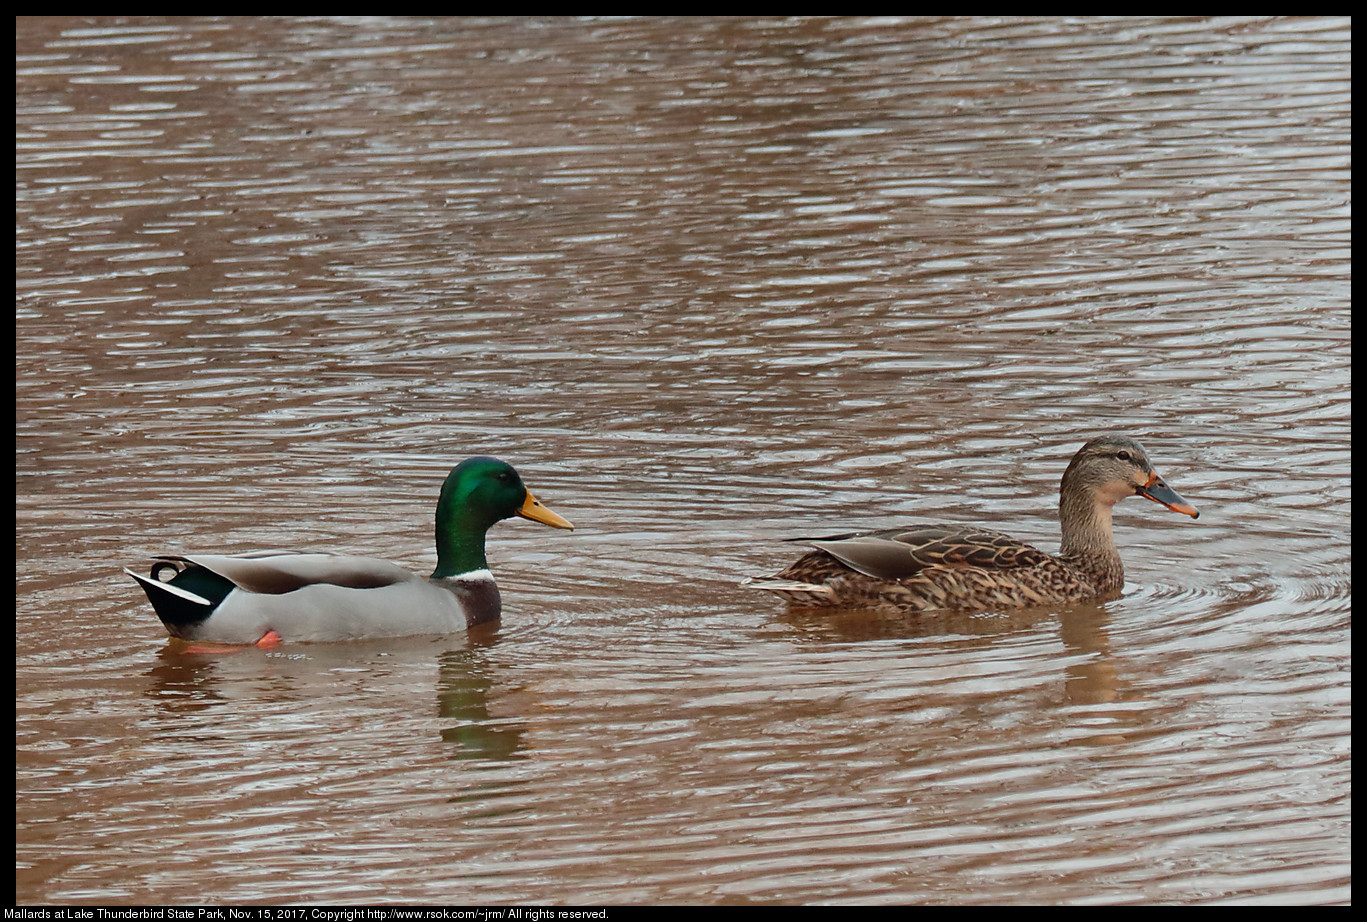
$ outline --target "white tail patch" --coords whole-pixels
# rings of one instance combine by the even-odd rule
[[[155,587],[159,590],[176,596],[190,603],[212,608],[212,603],[207,599],[189,591],[162,581],[150,579],[133,572],[129,568],[124,568],[124,572],[131,576],[141,584]]]
[[[806,603],[829,603],[835,599],[835,591],[829,586],[792,580],[768,578],[749,578],[742,582],[741,586],[772,592],[791,602]]]

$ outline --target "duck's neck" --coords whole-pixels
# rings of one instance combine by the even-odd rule
[[[1060,497],[1061,547],[1060,558],[1076,565],[1080,565],[1095,573],[1105,573],[1108,581],[1123,583],[1123,568],[1119,554],[1114,542],[1112,527],[1112,505],[1101,502],[1087,491],[1065,491]]]
[[[475,521],[468,515],[452,514],[439,508],[436,520],[436,538],[437,562],[432,578],[449,578],[474,571],[489,569],[485,554],[485,535],[491,524]]]

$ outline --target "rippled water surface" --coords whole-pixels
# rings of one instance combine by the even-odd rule
[[[1350,899],[1350,30],[1345,19],[438,20],[21,18],[17,22],[17,897],[20,902],[512,902],[579,903],[1341,902]],[[506,601],[502,624],[467,636],[200,655],[172,646],[124,567],[161,551],[313,547],[432,566],[431,511],[445,471],[474,453],[506,457],[574,533],[513,519],[492,531],[489,552]],[[1116,508],[1127,591],[1104,605],[965,616],[793,611],[739,583],[794,559],[785,537],[939,520],[981,523],[1055,548],[1057,479],[1081,442],[1106,430],[1134,434],[1200,521],[1134,499]]]

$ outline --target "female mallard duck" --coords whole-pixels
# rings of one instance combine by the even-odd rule
[[[170,635],[210,643],[271,645],[280,641],[328,641],[454,632],[501,616],[501,599],[483,551],[486,533],[497,521],[516,515],[559,528],[572,529],[571,523],[542,505],[525,487],[512,466],[491,457],[474,457],[456,466],[444,481],[436,511],[437,567],[427,579],[392,563],[371,558],[317,554],[258,553],[239,556],[195,555],[158,557],[149,579],[125,569],[143,588]],[[176,575],[165,581],[160,578],[168,570]]]
[[[1022,541],[997,532],[965,526],[937,525],[795,540],[817,548],[771,578],[749,581],[749,585],[776,593],[794,604],[816,606],[887,607],[910,611],[938,609],[998,609],[1116,597],[1123,586],[1123,566],[1112,535],[1112,507],[1127,496],[1139,495],[1196,519],[1200,513],[1163,481],[1136,440],[1111,434],[1089,441],[1076,453],[1063,476],[1060,491],[1061,553],[1053,557]]]

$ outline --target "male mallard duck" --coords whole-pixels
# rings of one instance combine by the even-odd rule
[[[389,562],[370,558],[321,554],[258,553],[239,556],[195,555],[158,557],[149,579],[125,569],[142,587],[171,636],[212,643],[269,645],[281,641],[328,641],[454,632],[501,616],[501,597],[485,558],[485,533],[498,521],[516,515],[559,528],[572,529],[571,523],[542,505],[525,487],[516,471],[507,463],[491,457],[473,457],[456,466],[444,481],[436,511],[437,567],[428,579]],[[169,570],[176,575],[164,582],[160,577]]]
[[[1055,557],[1009,535],[966,526],[938,525],[794,540],[816,548],[773,577],[748,581],[750,586],[775,592],[794,604],[815,606],[890,607],[903,610],[1010,608],[1115,597],[1123,586],[1123,566],[1112,535],[1112,506],[1130,495],[1142,496],[1196,519],[1200,513],[1167,485],[1155,471],[1142,447],[1131,438],[1110,434],[1087,442],[1074,456],[1062,478],[1060,493],[1061,553]]]

